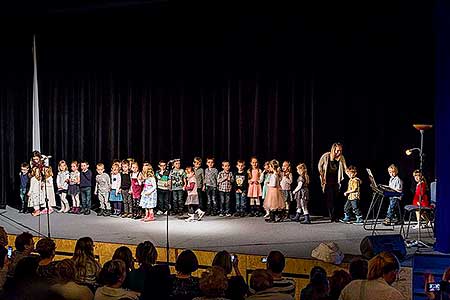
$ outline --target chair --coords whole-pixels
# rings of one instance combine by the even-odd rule
[[[433,232],[434,237],[434,211],[436,204],[436,181],[433,181],[430,185],[430,207],[421,207],[420,210],[428,216],[429,222]],[[408,239],[412,216],[417,211],[419,211],[419,206],[413,205],[406,205],[404,208],[405,212],[404,214],[405,220],[408,220],[406,231],[405,231],[403,222],[401,227],[400,232],[404,237],[404,239]],[[419,219],[419,226],[421,226],[422,221]],[[405,216],[408,214],[408,217]]]

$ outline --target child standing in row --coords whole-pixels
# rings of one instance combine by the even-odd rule
[[[120,193],[121,180],[121,176],[119,172],[120,168],[120,164],[118,163],[113,163],[111,172],[111,189],[109,197],[113,211],[113,215],[119,216],[121,214],[122,206],[122,200],[123,202],[122,196]]]
[[[201,167],[202,163],[202,159],[199,157],[195,157],[193,161],[194,171],[197,184],[197,192],[199,200],[199,207],[204,211],[206,211],[205,207],[204,202],[203,192],[204,178],[205,177],[203,168]]]
[[[259,180],[261,176],[261,171],[258,166],[258,161],[256,157],[251,157],[250,163],[252,167],[248,171],[248,185],[249,183],[248,192],[248,196],[250,199],[250,212],[249,216],[260,216],[259,208],[260,206],[260,198],[262,194],[261,186]]]
[[[67,163],[63,160],[61,160],[58,164],[57,185],[57,194],[59,195],[61,203],[61,208],[59,212],[63,213],[67,213],[70,209],[70,206],[68,201],[66,197],[67,197],[68,188],[69,184],[68,185],[70,175],[68,169]]]
[[[29,164],[25,162],[21,164],[21,170],[19,174],[20,180],[20,189],[21,207],[19,211],[19,213],[27,213],[28,211],[28,204],[27,193],[29,189],[30,179],[28,174],[29,172]]]
[[[261,172],[260,179],[259,181],[262,186],[262,197],[263,203],[264,203],[267,193],[268,185],[270,178],[269,166],[270,162],[268,161],[267,160],[264,164],[264,170]],[[264,218],[270,217],[269,216],[269,210],[265,209],[266,215],[265,213]]]
[[[183,198],[184,190],[186,183],[186,175],[185,171],[181,168],[181,164],[180,159],[176,159],[173,163],[174,168],[170,171],[170,176],[171,187],[173,199],[173,214],[177,214],[181,217],[183,214]]]
[[[284,212],[285,216],[284,217],[290,216],[289,215],[289,211],[290,203],[292,202],[292,198],[291,185],[293,182],[293,175],[292,175],[290,162],[286,161],[284,161],[282,165],[282,174],[280,183],[281,189],[282,192],[285,199],[285,206],[286,211]]]
[[[188,222],[195,220],[195,214],[199,215],[198,216],[198,220],[201,220],[205,213],[199,207],[199,198],[197,186],[196,175],[191,166],[187,166],[185,170],[187,178],[187,183],[185,188],[187,192],[187,198],[185,203],[188,207],[188,213],[189,217],[185,220]]]
[[[233,175],[230,171],[230,162],[226,160],[222,162],[222,171],[218,175],[217,179],[218,187],[220,198],[220,202],[218,206],[222,208],[220,211],[219,216],[231,217],[230,208],[230,194],[232,187],[233,179]]]
[[[111,212],[111,206],[109,200],[109,195],[111,188],[111,183],[110,176],[104,172],[104,163],[97,163],[96,168],[98,175],[96,175],[96,182],[94,192],[94,194],[98,196],[99,201],[100,205],[100,209],[97,214],[97,216],[110,216]]]
[[[130,191],[131,185],[131,178],[129,170],[130,169],[128,160],[123,160],[121,163],[121,181],[120,192],[122,196],[124,207],[124,211],[122,215],[123,218],[128,218],[132,217],[132,196]]]
[[[299,175],[297,182],[297,186],[293,192],[297,205],[296,215],[292,220],[297,222],[301,222],[303,224],[311,224],[310,217],[308,210],[309,194],[309,176],[307,173],[307,168],[304,163],[300,163],[297,167],[297,171]],[[301,218],[303,214],[303,221]]]
[[[161,160],[158,165],[159,169],[155,176],[157,180],[157,202],[158,214],[167,214],[168,210],[170,192],[169,188],[170,188],[169,176],[170,174],[168,170],[166,169],[167,165],[165,161]]]
[[[56,205],[56,202],[54,189],[53,176],[53,172],[51,166],[46,166],[48,167],[44,167],[44,178],[43,182],[44,186],[44,190],[42,191],[44,199],[45,208],[41,211],[41,214],[45,214],[47,213],[51,214],[53,211],[53,207],[57,206]]]
[[[237,160],[237,172],[235,176],[234,185],[236,204],[236,209],[235,216],[240,217],[244,217],[246,214],[247,200],[246,196],[248,188],[248,184],[247,175],[245,171],[244,172],[245,166],[245,162],[242,160]]]
[[[72,197],[72,201],[73,203],[72,208],[69,212],[69,213],[78,214],[81,212],[80,205],[80,198],[79,200],[80,188],[79,184],[80,182],[80,172],[78,171],[79,165],[77,161],[72,161],[71,164],[71,171],[69,175],[69,179],[68,194]]]
[[[269,211],[269,218],[264,220],[270,222],[281,221],[281,215],[277,220],[276,216],[280,215],[284,212],[285,206],[285,200],[282,193],[281,194],[280,183],[281,173],[278,160],[271,160],[269,164],[270,180],[269,178],[268,189],[267,194],[265,199],[264,204],[265,209]]]
[[[216,216],[220,208],[217,203],[217,184],[218,170],[214,167],[215,159],[212,157],[207,157],[207,164],[208,168],[205,171],[205,177],[203,189],[206,193],[207,197],[207,214],[209,215]]]
[[[82,208],[81,212],[85,215],[89,215],[90,214],[91,204],[91,197],[92,177],[92,173],[90,169],[89,171],[89,165],[87,161],[83,161],[81,162],[80,185],[80,189]]]
[[[355,224],[362,224],[363,220],[361,212],[359,208],[360,192],[360,188],[361,180],[356,177],[357,173],[356,167],[352,166],[349,166],[346,172],[349,177],[348,188],[344,195],[347,196],[347,200],[344,206],[344,210],[345,216],[341,221],[345,223],[350,223],[351,219],[352,211],[356,218]]]
[[[139,171],[139,166],[137,162],[132,162],[131,169],[132,170],[131,177],[131,193],[133,198],[132,207],[132,219],[136,219],[140,218],[140,212],[139,203],[141,195],[142,189],[141,173]]]
[[[145,222],[154,221],[154,213],[153,209],[157,206],[157,188],[154,173],[152,166],[148,163],[144,163],[141,175],[141,179],[143,182],[143,188],[140,201],[140,205],[145,211],[145,217],[141,220]]]

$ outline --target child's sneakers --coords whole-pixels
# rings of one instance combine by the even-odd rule
[[[340,222],[344,223],[349,224],[351,223],[351,219],[349,215],[347,214],[346,213],[344,218],[339,220]]]
[[[205,214],[205,212],[199,209],[195,212],[198,214],[198,220],[200,221],[203,217]]]
[[[364,222],[363,218],[360,214],[359,216],[356,216],[356,222],[355,220],[353,224],[358,225],[362,225]]]
[[[187,214],[190,216],[186,219],[185,220],[186,222],[190,222],[195,221],[195,214]]]
[[[32,216],[39,216],[41,214],[40,210],[35,210],[32,214]]]

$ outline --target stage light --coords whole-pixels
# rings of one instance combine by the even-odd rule
[[[412,149],[408,149],[405,151],[406,155],[410,156],[413,152],[414,151],[416,150],[420,152],[420,149],[418,148],[410,148]]]

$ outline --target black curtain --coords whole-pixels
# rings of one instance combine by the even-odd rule
[[[226,18],[212,14],[191,19],[186,16],[166,19],[165,10],[145,9],[118,11],[113,9],[56,15],[42,23],[37,35],[39,88],[42,152],[52,156],[51,164],[54,168],[60,159],[89,161],[92,168],[100,161],[109,166],[113,159],[130,157],[155,164],[161,159],[181,158],[183,165],[191,164],[194,156],[215,156],[218,162],[227,158],[234,165],[237,159],[249,160],[250,156],[257,155],[261,164],[268,159],[289,160],[294,165],[303,161],[309,166],[312,179],[313,207],[321,207],[316,167],[319,157],[336,141],[342,141],[347,162],[358,167],[361,176],[366,183],[365,168],[370,166],[382,182],[387,180],[387,166],[391,163],[400,164],[402,175],[407,179],[416,164],[415,160],[404,156],[404,150],[419,144],[419,135],[411,125],[417,122],[433,122],[432,85],[432,59],[426,56],[416,59],[421,52],[432,52],[431,45],[413,49],[415,37],[412,32],[429,21],[426,17],[418,18],[422,23],[406,29],[403,23],[416,24],[418,19],[402,13],[386,15],[380,7],[379,16],[361,15],[340,23],[336,16],[327,15],[333,22],[322,24],[320,14],[313,10],[310,14],[249,13],[233,14]],[[1,181],[0,204],[17,205],[17,175],[22,161],[29,161],[31,150],[32,59],[31,54],[32,33],[24,29],[16,35],[8,36],[9,46],[2,48],[3,71],[0,79]],[[433,156],[433,133],[425,137],[429,163]],[[420,8],[407,6],[409,10],[421,16]],[[420,35],[428,38],[429,31],[424,30]],[[65,30],[54,30],[57,23]],[[412,105],[419,100],[423,105]]]

